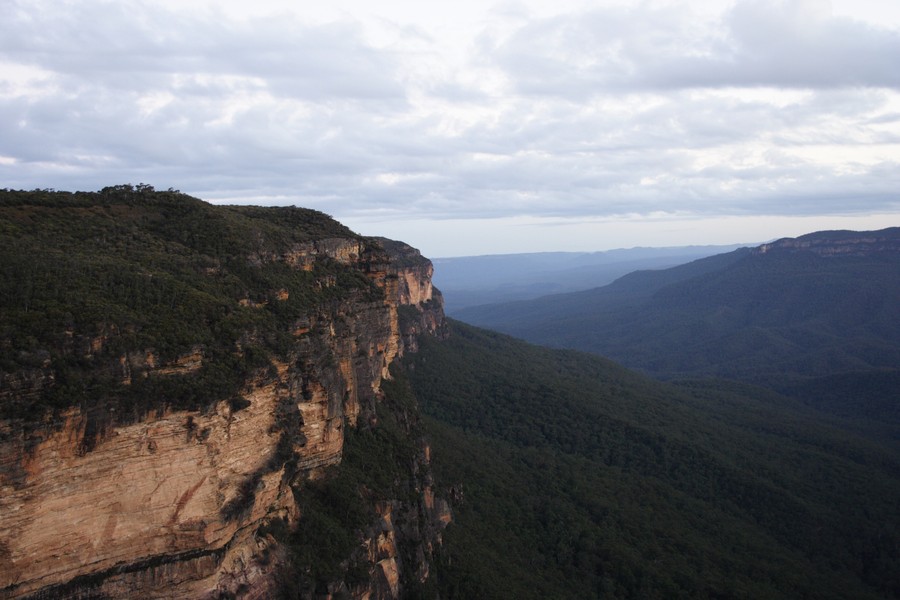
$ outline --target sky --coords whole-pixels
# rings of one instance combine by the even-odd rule
[[[405,0],[361,1],[217,0],[1,0],[0,5],[0,188],[90,190],[126,183],[176,189],[216,204],[297,205],[324,211],[360,233],[404,240],[431,257],[542,251],[592,251],[640,246],[753,243],[825,229],[873,229],[900,225],[900,3],[892,0],[459,0],[451,3]]]

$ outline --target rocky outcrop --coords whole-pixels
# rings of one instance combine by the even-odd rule
[[[328,238],[294,245],[281,252],[259,251],[248,257],[250,263],[258,265],[269,262],[283,262],[294,268],[306,271],[311,271],[316,261],[322,258],[329,258],[343,265],[352,266],[358,264],[361,256],[368,251],[364,240],[343,238]]]
[[[838,231],[831,231],[819,232],[794,238],[784,238],[752,249],[754,254],[764,254],[781,251],[786,252],[807,251],[824,257],[837,256],[870,256],[876,254],[897,254],[900,250],[900,228],[889,228],[870,232]]]
[[[26,450],[19,439],[6,446],[4,454],[21,457],[24,476],[14,486],[5,487],[0,506],[3,516],[3,538],[8,560],[2,583],[12,598],[44,589],[53,590],[86,575],[98,577],[132,569],[138,578],[146,577],[141,565],[166,566],[171,573],[175,564],[188,561],[190,576],[213,575],[216,561],[199,561],[236,543],[248,527],[273,514],[291,518],[292,503],[289,491],[281,486],[285,467],[274,464],[280,435],[276,421],[276,406],[286,393],[280,381],[261,380],[250,384],[247,407],[235,413],[225,401],[211,414],[176,412],[154,415],[139,424],[109,429],[88,453],[84,448],[87,418],[73,410],[64,415],[62,426],[52,431],[33,448]],[[169,576],[151,587],[162,586],[161,594],[174,582]]]
[[[145,598],[226,597],[265,598],[276,596],[287,560],[285,550],[262,526],[277,520],[290,526],[302,518],[294,498],[296,481],[320,476],[341,461],[345,429],[373,422],[383,379],[390,377],[389,366],[403,351],[414,349],[414,333],[444,331],[440,294],[431,286],[431,264],[411,248],[356,238],[321,240],[248,257],[251,265],[276,261],[307,272],[321,259],[364,274],[383,291],[378,297],[355,292],[321,306],[291,327],[294,344],[287,360],[271,360],[248,376],[239,395],[195,410],[160,409],[125,423],[110,415],[86,414],[76,407],[43,416],[39,423],[13,419],[0,422],[0,598],[114,597]],[[380,506],[380,530],[363,543],[377,577],[354,593],[367,598],[399,598],[404,577],[397,556],[392,504]],[[208,358],[201,347],[164,363],[149,348],[127,351],[112,367],[126,386],[136,377],[191,377]],[[21,395],[38,394],[53,383],[53,373],[38,365],[34,370],[6,376],[0,384],[0,397],[12,402]],[[450,517],[428,487],[427,460],[421,461],[422,499],[429,520],[440,525]],[[426,548],[418,572],[406,575],[420,579],[428,576]],[[424,548],[435,541],[426,538],[432,527],[419,528]],[[286,291],[280,289],[274,300],[287,300]]]

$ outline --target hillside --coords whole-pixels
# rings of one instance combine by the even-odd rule
[[[581,349],[610,357],[626,365],[663,377],[707,375],[740,379],[786,390],[818,385],[815,378],[880,373],[900,368],[900,242],[900,227],[873,232],[823,232],[706,258],[668,270],[635,272],[607,286],[583,292],[502,305],[471,308],[457,313],[460,319],[546,345]],[[879,395],[880,411],[892,412],[891,402],[876,390],[878,384],[863,386]]]
[[[435,283],[445,295],[445,311],[450,315],[467,307],[535,298],[546,295],[579,291],[605,285],[626,274],[640,269],[661,269],[737,248],[737,246],[692,246],[686,247],[618,249],[599,252],[555,252],[440,258],[433,260],[436,267]]]
[[[432,440],[436,475],[453,507],[456,523],[445,531],[439,580],[442,598],[887,598],[900,596],[900,532],[895,500],[900,496],[900,458],[894,445],[876,443],[846,431],[801,404],[757,388],[720,382],[673,385],[652,381],[603,359],[576,352],[545,349],[453,321],[448,340],[423,340],[421,351],[404,359],[410,381],[419,398]]]
[[[427,585],[432,549],[449,515],[431,491],[427,447],[414,403],[405,389],[390,383],[389,367],[405,351],[412,351],[417,333],[441,334],[440,297],[431,286],[431,263],[403,243],[360,237],[322,213],[298,208],[217,207],[174,191],[124,185],[87,193],[0,190],[0,598],[229,598],[309,597],[322,593],[399,597]]]

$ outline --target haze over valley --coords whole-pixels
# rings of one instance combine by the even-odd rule
[[[333,600],[605,600],[900,599],[900,30],[900,3],[880,0],[461,0],[452,3],[258,0],[3,0],[0,4],[0,600],[238,599]]]
[[[441,258],[432,260],[436,267],[435,282],[445,295],[445,311],[451,314],[465,307],[528,299],[558,293],[582,290],[605,285],[626,274],[639,269],[656,269],[672,266],[742,246],[738,244],[733,246],[718,246],[662,248],[632,248],[589,253],[542,253]]]

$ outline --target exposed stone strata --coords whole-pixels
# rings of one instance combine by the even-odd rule
[[[34,399],[38,398],[45,389],[53,385],[55,378],[54,373],[45,367],[40,368],[25,369],[12,373],[0,373],[0,402],[9,405],[15,403],[27,404]]]
[[[234,541],[241,530],[269,516],[292,518],[294,507],[289,491],[281,486],[284,468],[262,473],[254,483],[252,496],[247,499],[245,483],[272,463],[280,435],[275,422],[275,406],[285,391],[279,380],[255,382],[247,397],[251,405],[234,414],[226,401],[218,404],[214,413],[205,415],[195,412],[172,412],[148,417],[142,423],[111,429],[86,454],[81,450],[87,419],[75,409],[65,414],[64,424],[27,453],[22,439],[18,440],[25,480],[12,485],[4,480],[0,511],[3,516],[2,543],[9,549],[9,563],[0,575],[0,587],[13,597],[63,583],[86,573],[103,572],[122,565],[186,553],[193,550],[215,551]],[[236,520],[223,513],[223,508],[237,503],[245,513]]]
[[[296,477],[313,477],[341,459],[345,427],[372,413],[390,364],[403,351],[412,331],[440,330],[443,322],[439,295],[430,284],[431,264],[409,248],[398,265],[378,246],[361,239],[328,239],[292,248],[282,254],[250,257],[255,261],[278,260],[309,271],[316,260],[326,258],[363,272],[384,290],[384,300],[352,296],[308,316],[291,329],[297,343],[291,360],[259,371],[245,383],[242,395],[247,405],[237,408],[226,398],[207,411],[167,411],[145,415],[139,422],[90,431],[90,419],[74,407],[55,420],[26,430],[21,423],[0,423],[0,599],[29,596],[76,597],[84,591],[114,597],[214,597],[224,593],[259,598],[274,596],[277,570],[285,559],[272,538],[257,534],[261,525],[274,518],[293,524],[299,517],[289,484]],[[199,369],[204,357],[200,348],[161,366],[151,350],[136,350],[123,355],[118,365],[124,383],[136,374],[188,375]],[[380,582],[367,592],[370,597],[396,597],[400,592],[392,525],[374,542]],[[3,382],[3,395],[39,394],[53,375],[37,369]],[[86,353],[100,352],[107,340],[101,337],[83,344]],[[421,317],[400,324],[399,306]]]
[[[343,265],[355,265],[367,250],[364,239],[330,238],[303,243],[294,245],[280,253],[269,252],[265,253],[259,252],[249,257],[251,264],[260,264],[268,262],[283,262],[295,268],[311,272],[316,261],[322,257],[334,260]]]
[[[345,582],[339,580],[330,583],[327,587],[332,597],[348,597],[371,600],[387,600],[404,596],[404,583],[424,583],[431,574],[430,563],[436,546],[441,543],[442,531],[451,521],[450,505],[444,500],[433,496],[430,467],[430,447],[422,443],[414,468],[413,476],[410,481],[414,494],[402,499],[396,499],[377,503],[375,507],[376,519],[366,531],[354,560],[369,565],[369,577],[367,581],[349,589]]]
[[[864,235],[854,234],[850,232],[820,232],[795,238],[784,238],[755,248],[753,252],[757,254],[764,254],[776,251],[808,251],[824,257],[835,256],[867,256],[880,253],[895,253],[900,252],[900,228],[889,228],[878,231],[868,232]]]
[[[203,364],[203,349],[199,346],[195,346],[191,351],[171,361],[161,364],[159,358],[153,350],[134,351],[123,354],[119,359],[119,376],[123,384],[131,384],[134,376],[148,377],[152,374],[164,376],[173,375],[185,375],[199,371]]]

